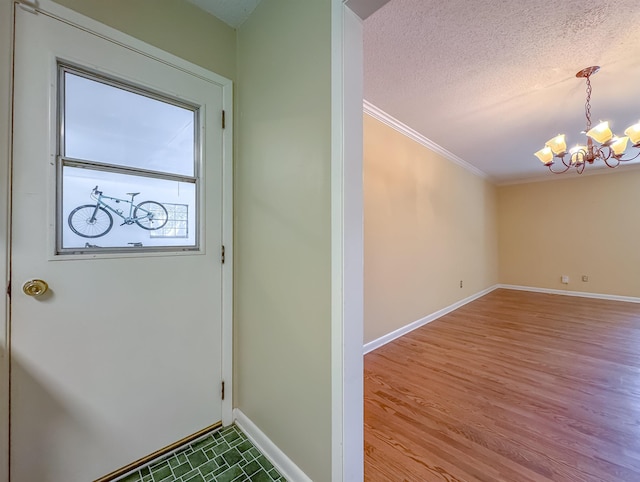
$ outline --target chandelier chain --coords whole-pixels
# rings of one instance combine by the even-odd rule
[[[587,76],[586,79],[587,88],[586,89],[587,97],[585,105],[585,113],[587,121],[587,127],[586,131],[589,131],[591,128],[591,108],[590,101],[592,89],[590,80],[590,76]]]

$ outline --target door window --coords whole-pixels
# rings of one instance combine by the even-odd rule
[[[58,190],[58,254],[107,251],[198,249],[199,138],[198,134],[199,114],[198,107],[113,79],[60,63],[59,67]]]
[[[179,204],[165,203],[164,206],[167,210],[168,214],[168,220],[164,227],[150,232],[151,237],[161,237],[184,238],[188,238],[190,221],[189,216],[189,206],[186,204]]]

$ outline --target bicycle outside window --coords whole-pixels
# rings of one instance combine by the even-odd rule
[[[197,222],[199,213],[200,165],[199,107],[156,92],[59,61],[58,68],[57,245],[57,254],[77,254],[103,252],[191,251],[199,249],[199,227]],[[160,236],[166,226],[174,226],[176,222],[184,224],[186,236]],[[187,205],[188,218],[172,219],[178,212],[165,206]]]

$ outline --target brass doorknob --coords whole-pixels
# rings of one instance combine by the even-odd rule
[[[48,284],[44,281],[39,279],[34,279],[28,281],[24,283],[23,288],[23,292],[28,296],[36,297],[42,295],[47,292],[48,288]]]

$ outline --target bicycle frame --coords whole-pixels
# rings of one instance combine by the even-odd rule
[[[124,222],[121,225],[128,224],[126,225],[134,224],[135,222],[145,218],[151,214],[151,212],[143,208],[137,207],[144,212],[144,216],[140,217],[133,217],[133,211],[136,206],[134,205],[133,200],[136,194],[133,194],[130,200],[119,198],[103,195],[102,191],[98,191],[96,185],[91,194],[91,198],[96,201],[96,206],[91,219],[94,219],[98,209],[101,206],[122,218]],[[129,204],[129,212],[127,216],[123,215],[123,210],[119,210],[114,208],[103,200],[108,200],[115,201],[115,203],[121,203],[121,202]]]

